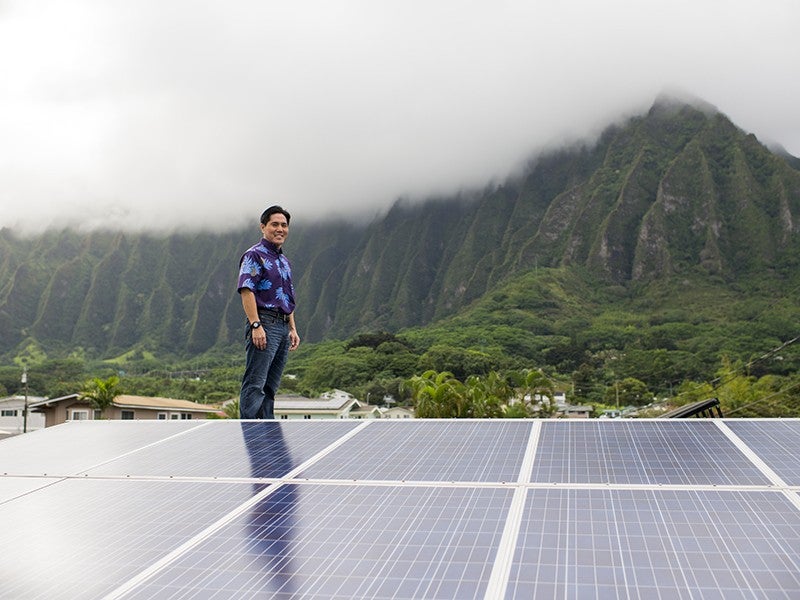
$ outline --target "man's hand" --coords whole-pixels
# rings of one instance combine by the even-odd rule
[[[265,350],[267,343],[267,337],[266,332],[263,327],[253,328],[251,326],[251,334],[252,342],[255,347],[260,350]]]
[[[290,347],[290,351],[295,349],[299,346],[300,342],[300,338],[295,329],[290,329],[289,334]]]

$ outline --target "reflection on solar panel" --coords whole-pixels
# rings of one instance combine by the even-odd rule
[[[207,426],[200,426],[140,451],[106,463],[88,471],[88,475],[120,475],[143,476],[253,478],[280,478],[357,427],[359,421],[322,421],[309,428],[301,421],[288,421],[284,423],[277,421],[247,422],[222,420],[202,422]]]
[[[235,597],[245,587],[247,593],[273,598],[325,597],[336,598],[483,598],[491,572],[492,563],[501,539],[512,490],[492,488],[317,485],[286,485],[269,495],[225,529],[212,536],[137,589],[134,598],[167,597],[184,594],[200,596],[216,593],[221,597]],[[365,520],[377,522],[377,526],[365,525]]]
[[[0,598],[493,598],[800,598],[800,447],[800,420],[603,421],[463,420],[92,422],[72,423],[0,441],[0,585]]]

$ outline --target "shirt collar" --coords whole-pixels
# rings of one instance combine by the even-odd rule
[[[279,254],[283,254],[282,248],[262,237],[261,241],[261,245],[275,253]]]

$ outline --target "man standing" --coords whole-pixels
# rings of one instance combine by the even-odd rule
[[[274,419],[274,397],[279,387],[288,352],[297,348],[300,342],[294,319],[295,302],[290,263],[283,253],[282,246],[288,235],[290,214],[280,206],[271,206],[262,213],[260,221],[262,240],[245,252],[240,260],[238,287],[247,321],[246,332],[246,363],[240,394],[240,419]]]

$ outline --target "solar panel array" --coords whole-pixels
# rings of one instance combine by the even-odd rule
[[[0,598],[370,598],[457,599],[566,598],[800,598],[800,420],[690,420],[571,420],[105,421],[74,422],[0,441]]]

